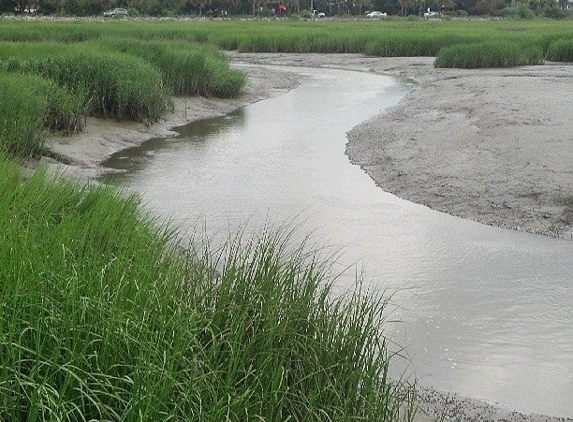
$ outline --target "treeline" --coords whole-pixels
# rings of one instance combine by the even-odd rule
[[[356,0],[3,0],[0,4],[0,13],[33,13],[45,15],[98,16],[106,10],[116,7],[123,7],[128,9],[131,16],[176,16],[183,15],[206,16],[226,16],[255,14],[259,16],[272,15],[281,3],[287,7],[284,15],[307,13],[311,10],[323,11],[327,16],[346,15],[363,15],[365,11],[378,10],[397,16],[421,15],[428,9],[456,16],[477,15],[487,15],[502,16],[510,14],[517,14],[521,17],[531,17],[538,13],[553,18],[566,18],[568,0]]]

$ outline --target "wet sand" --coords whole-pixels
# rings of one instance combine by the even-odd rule
[[[338,68],[390,75],[412,84],[412,91],[398,106],[364,122],[349,132],[348,155],[352,162],[362,167],[381,188],[398,196],[454,215],[492,225],[567,239],[573,239],[573,74],[573,65],[547,64],[542,66],[489,70],[434,69],[433,58],[369,58],[361,55],[289,54],[248,54],[230,53],[233,63],[247,72],[249,80],[243,96],[232,100],[193,98],[175,98],[175,108],[160,123],[150,126],[88,118],[86,132],[72,137],[52,137],[48,147],[60,161],[44,157],[41,162],[65,175],[91,180],[106,171],[99,164],[115,152],[137,145],[151,138],[176,136],[170,129],[197,120],[226,114],[240,107],[288,91],[298,84],[296,75],[275,69],[247,66],[241,64],[262,64]],[[509,421],[554,422],[566,419],[535,415],[524,415],[481,402],[427,389],[420,389],[420,410],[415,421],[424,422],[443,416],[445,421]]]

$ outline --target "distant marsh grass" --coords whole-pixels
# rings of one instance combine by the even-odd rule
[[[504,41],[492,41],[494,42],[454,45],[441,49],[435,61],[435,67],[472,68],[503,68],[528,65],[537,65],[543,63],[543,53],[541,47],[531,46],[525,46],[521,44]]]
[[[0,420],[134,420],[197,420],[218,422],[222,420],[317,421],[388,421],[411,420],[411,394],[387,378],[389,358],[383,333],[386,299],[359,289],[345,298],[332,298],[327,265],[303,247],[295,246],[284,231],[266,232],[258,238],[234,240],[219,252],[201,248],[187,253],[176,244],[173,233],[142,212],[136,197],[124,197],[110,187],[88,187],[49,178],[42,171],[24,180],[17,165],[0,158],[0,228],[3,234],[0,244],[0,328]]]
[[[568,20],[522,20],[472,21],[452,20],[432,21],[426,20],[389,19],[378,21],[355,20],[325,21],[281,20],[270,21],[258,20],[193,21],[189,22],[168,21],[90,22],[3,22],[0,26],[0,39],[11,40],[52,40],[73,43],[86,40],[135,38],[148,41],[155,40],[170,41],[175,40],[213,44],[223,49],[251,52],[284,52],[365,53],[373,55],[400,56],[436,55],[441,47],[462,43],[482,43],[501,39],[545,48],[553,40],[573,37],[573,29]]]

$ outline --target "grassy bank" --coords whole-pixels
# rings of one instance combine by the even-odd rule
[[[174,234],[142,212],[135,197],[124,198],[111,188],[78,186],[62,180],[54,181],[41,172],[24,180],[17,165],[0,158],[0,225],[3,235],[0,244],[0,386],[0,420],[58,420],[192,420],[209,421],[236,420],[351,421],[408,421],[409,395],[387,380],[389,358],[383,333],[385,300],[359,291],[343,299],[333,299],[326,265],[318,261],[312,253],[289,242],[288,233],[264,233],[260,238],[230,242],[224,249],[211,252],[206,248],[193,252],[178,247]]]
[[[0,85],[0,110],[5,110],[0,115],[0,150],[18,156],[41,154],[47,131],[73,133],[82,130],[85,115],[150,123],[158,121],[171,106],[171,95],[197,95],[227,98],[239,95],[245,83],[245,74],[229,68],[228,59],[215,48],[179,39],[145,41],[145,34],[131,33],[131,38],[105,38],[102,33],[93,34],[88,23],[83,27],[67,28],[56,22],[40,39],[19,41],[5,33],[0,37],[0,71],[3,76]],[[13,27],[1,22],[0,31],[20,30],[20,26]],[[39,34],[33,29],[31,34]]]

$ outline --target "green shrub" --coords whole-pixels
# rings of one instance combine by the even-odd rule
[[[125,198],[110,187],[87,187],[49,178],[41,171],[25,181],[16,165],[0,159],[0,303],[0,419],[19,421],[64,420],[195,420],[219,422],[223,420],[314,421],[335,420],[394,421],[410,419],[411,397],[387,378],[389,358],[383,333],[385,299],[359,290],[345,297],[333,298],[327,267],[303,247],[294,246],[286,234],[268,232],[245,242],[238,240],[215,252],[199,247],[196,253],[179,248],[171,229],[158,227],[152,219],[141,211],[135,197]]]
[[[567,12],[563,10],[558,7],[546,7],[542,12],[545,17],[553,19],[565,19],[567,16]]]
[[[557,40],[551,43],[548,47],[546,54],[546,59],[548,60],[562,62],[573,62],[573,38],[571,39],[563,39]]]
[[[445,47],[439,52],[435,62],[435,67],[478,68],[513,67],[517,66],[541,64],[543,61],[543,54],[540,47],[530,46],[526,47],[517,43],[495,41],[494,42],[467,44],[462,44]]]
[[[518,17],[522,19],[533,19],[535,16],[535,12],[528,7],[528,6],[524,4],[520,4],[516,7],[515,12]]]

